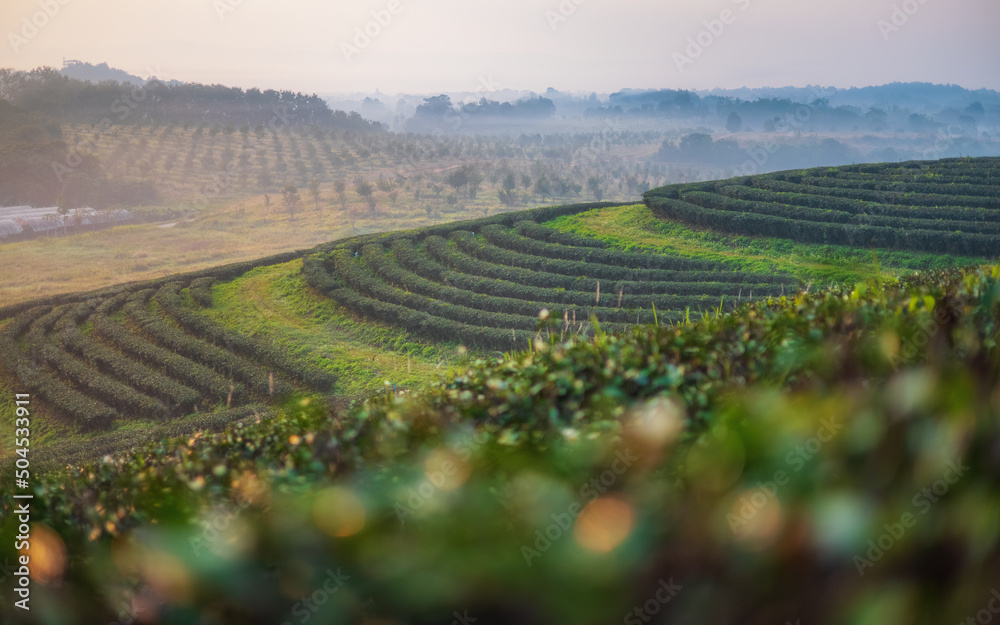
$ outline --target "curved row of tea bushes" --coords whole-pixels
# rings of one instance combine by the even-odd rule
[[[183,303],[180,293],[183,284],[176,282],[162,286],[153,297],[165,314],[195,338],[213,343],[217,347],[235,352],[247,359],[264,364],[277,370],[283,374],[312,388],[326,392],[332,389],[336,381],[336,377],[320,369],[299,363],[289,358],[281,351],[262,341],[252,339],[243,335],[232,331],[192,310]]]
[[[734,271],[721,263],[650,253],[619,252],[602,242],[561,232],[526,219],[453,224],[450,231],[438,226],[432,229],[358,238],[304,259],[302,271],[307,283],[355,314],[371,320],[396,325],[432,339],[463,342],[486,349],[506,350],[523,347],[517,336],[551,332],[561,335],[594,332],[593,321],[606,329],[624,329],[640,323],[667,323],[730,310],[745,301],[798,291],[798,281],[791,276]]]
[[[979,257],[994,258],[1000,254],[1000,159],[982,158],[962,161],[911,162],[899,165],[851,166],[780,172],[715,182],[677,185],[650,190],[643,196],[648,207],[661,218],[733,234],[784,238],[810,243],[911,250]]]
[[[164,317],[151,313],[146,306],[153,293],[152,289],[132,294],[124,308],[130,321],[161,346],[179,355],[212,368],[217,372],[244,383],[251,395],[263,398],[287,395],[293,390],[284,382],[273,378],[266,369],[235,354],[219,348],[203,340],[193,337],[167,322]]]

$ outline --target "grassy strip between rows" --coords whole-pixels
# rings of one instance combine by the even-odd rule
[[[415,338],[402,331],[381,324],[353,319],[331,300],[309,288],[301,274],[301,261],[256,269],[233,281],[213,287],[213,307],[205,314],[223,325],[251,337],[261,335],[286,350],[291,356],[337,376],[334,393],[351,398],[366,397],[383,389],[387,381],[399,387],[414,387],[431,380],[461,359],[456,346],[437,344]]]
[[[328,391],[334,386],[335,379],[327,373],[300,366],[298,362],[286,357],[284,353],[264,342],[251,340],[239,333],[232,332],[197,313],[185,304],[180,292],[181,283],[171,283],[161,288],[153,298],[161,307],[166,316],[174,321],[189,334],[216,346],[238,354],[247,359],[275,370],[285,377],[289,377],[315,390]]]
[[[662,253],[728,263],[747,271],[758,272],[786,272],[808,283],[824,286],[840,283],[855,283],[882,276],[901,276],[915,271],[963,266],[981,263],[985,259],[978,258],[892,250],[866,250],[834,245],[803,244],[776,238],[725,235],[696,230],[681,224],[659,220],[645,205],[637,204],[592,211],[560,217],[544,224],[558,230],[596,238],[620,250],[650,250]]]

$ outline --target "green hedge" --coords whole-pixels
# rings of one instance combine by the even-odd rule
[[[170,416],[170,411],[162,403],[111,377],[104,375],[98,370],[89,366],[68,352],[47,343],[38,343],[32,347],[32,355],[46,363],[63,378],[73,383],[76,388],[105,404],[117,410],[119,414],[137,418],[154,418],[161,419]]]
[[[88,301],[99,300],[147,289],[157,289],[169,282],[179,281],[186,284],[198,278],[209,277],[222,281],[234,279],[256,268],[284,263],[299,259],[310,252],[308,249],[283,253],[249,261],[244,261],[198,271],[167,276],[150,280],[125,283],[91,291],[56,295],[37,300],[0,307],[0,319],[10,318],[30,308],[42,305],[52,306],[78,303]]]
[[[802,179],[803,184],[825,188],[831,187],[835,188],[858,189],[873,191],[886,191],[899,193],[928,194],[953,197],[955,203],[962,205],[981,205],[980,202],[986,202],[986,207],[1000,208],[1000,187],[988,185],[921,183],[887,180],[883,179],[861,180],[854,179],[844,180],[836,178],[813,176],[807,176]]]
[[[576,247],[549,244],[522,236],[497,225],[482,228],[483,237],[490,243],[499,247],[526,255],[585,263],[589,266],[593,264],[609,265],[618,268],[641,269],[653,269],[671,271],[708,271],[723,268],[717,263],[651,253],[641,254],[585,247]]]
[[[411,239],[419,241],[429,237],[439,236],[446,237],[455,230],[477,231],[488,225],[498,225],[511,226],[518,221],[527,220],[539,223],[552,220],[562,216],[576,214],[602,208],[620,206],[620,202],[595,202],[545,207],[509,213],[502,213],[489,217],[443,224],[421,228],[383,233],[374,233],[336,242],[319,245],[314,250],[317,254],[340,249],[348,250],[352,253],[357,252],[365,245],[372,243],[388,246],[394,241],[400,239]]]
[[[603,291],[601,305],[596,302],[596,291],[591,293],[562,293],[563,298],[547,298],[548,290],[524,289],[519,296],[509,297],[478,292],[432,281],[407,270],[397,263],[394,255],[387,255],[381,246],[369,245],[362,251],[362,258],[379,278],[392,285],[402,286],[415,293],[457,305],[492,312],[517,314],[535,317],[543,308],[556,312],[554,305],[559,304],[558,313],[565,311],[574,318],[587,319],[594,314],[599,320],[617,323],[632,323],[636,318],[637,312],[626,310],[634,308],[646,308],[638,317],[652,323],[653,317],[650,309],[653,304],[663,313],[662,319],[677,318],[681,315],[671,317],[667,311],[691,309],[704,310],[720,304],[719,299],[702,294],[683,296],[671,295],[652,297],[641,296],[633,297],[626,302],[624,296],[622,306],[617,306],[617,292]],[[394,247],[403,242],[396,241]]]
[[[164,418],[169,415],[169,411],[161,402],[141,393],[111,377],[104,375],[98,370],[89,366],[67,351],[62,350],[50,341],[54,326],[64,317],[74,318],[68,307],[59,307],[37,320],[32,325],[27,337],[29,348],[28,357],[36,361],[45,363],[54,371],[80,391],[115,409],[122,415],[140,413],[155,418]]]
[[[719,297],[741,301],[770,296],[778,296],[797,292],[799,288],[789,285],[724,283],[665,282],[649,283],[628,282],[616,283],[602,283],[602,301],[613,307],[618,307],[618,295],[622,291],[621,308],[643,308],[655,303],[658,310],[667,310],[668,306],[680,310],[687,306],[676,302],[669,305],[664,297],[692,297],[705,296],[712,304],[712,308],[719,303]],[[594,302],[596,290],[587,292],[539,288],[506,281],[452,272],[446,274],[447,283],[462,289],[500,297],[521,298],[535,297],[541,300],[563,305],[586,306]]]
[[[659,311],[682,310],[689,308],[716,308],[721,296],[734,300],[750,299],[752,291],[757,297],[784,294],[798,289],[781,285],[708,282],[602,282],[601,306],[595,306],[598,281],[592,281],[586,291],[539,287],[451,271],[434,262],[432,266],[438,277],[436,281],[461,290],[504,298],[542,303],[550,309],[555,305],[566,307],[582,307],[597,314],[599,318],[614,309],[633,309],[648,308],[654,304]],[[400,266],[407,268],[418,262],[421,256],[406,240],[393,243],[393,253]],[[407,284],[412,288],[417,288],[415,284]],[[619,291],[622,295],[619,304]]]
[[[720,188],[719,192],[728,196],[746,200],[787,204],[842,211],[857,215],[862,214],[877,215],[885,217],[895,217],[925,219],[947,219],[972,222],[1000,222],[1000,211],[980,208],[970,208],[955,206],[905,206],[886,204],[812,194],[770,191],[765,189],[734,185]]]
[[[374,274],[362,259],[355,257],[346,250],[338,250],[331,253],[336,272],[343,282],[351,288],[368,297],[445,319],[474,326],[532,331],[537,324],[537,311],[532,315],[509,314],[484,311],[446,303],[400,289],[386,284]]]
[[[607,244],[601,240],[583,236],[573,233],[561,231],[541,225],[533,221],[522,220],[514,223],[514,228],[520,236],[551,244],[588,248],[607,248]]]
[[[20,338],[28,329],[30,325],[53,310],[51,305],[42,305],[29,308],[19,313],[7,324],[0,330],[0,334],[4,335],[14,341]],[[0,353],[0,358],[4,355]]]
[[[885,216],[870,214],[854,214],[839,210],[814,208],[806,206],[753,201],[720,193],[708,193],[699,192],[687,194],[683,197],[684,201],[706,208],[738,212],[748,212],[806,221],[876,226],[890,228],[925,230],[938,230],[948,232],[960,231],[994,236],[1000,232],[1000,224],[995,223]]]
[[[824,195],[888,204],[894,204],[906,206],[927,206],[931,207],[957,205],[969,208],[995,208],[995,202],[986,198],[958,198],[952,195],[925,193],[920,194],[890,191],[859,189],[848,187],[821,187],[797,183],[787,173],[754,177],[754,186],[770,190],[811,194],[820,193]]]
[[[148,396],[156,398],[171,405],[175,410],[174,414],[183,414],[191,411],[200,398],[199,392],[172,379],[142,364],[122,353],[98,341],[94,336],[83,333],[77,325],[77,320],[81,317],[90,317],[90,307],[85,304],[79,305],[77,315],[66,315],[56,326],[58,340],[65,349],[76,354],[94,368],[106,375],[112,375]]]
[[[470,278],[487,278],[520,284],[530,288],[545,288],[594,293],[599,280],[590,277],[559,274],[485,261],[464,252],[456,244],[437,237],[430,237],[423,243],[429,255],[451,270],[466,275]],[[787,285],[789,289],[798,290],[798,280],[790,276],[760,274],[741,272],[694,272],[677,271],[660,273],[661,280],[603,280],[602,285],[605,290],[610,283],[614,292],[621,288],[628,292],[637,292],[649,287],[651,295],[658,292],[655,285],[676,283],[731,282],[768,283],[778,285]]]
[[[328,296],[344,308],[363,318],[388,324],[442,342],[459,342],[482,349],[502,351],[523,350],[528,348],[536,333],[522,330],[513,330],[469,325],[438,317],[403,306],[369,298],[347,287],[328,292]]]
[[[401,266],[429,279],[462,289],[495,296],[537,300],[564,304],[589,305],[594,301],[598,280],[574,281],[571,286],[582,290],[540,287],[531,281],[532,276],[539,276],[539,272],[525,272],[524,277],[527,284],[454,271],[430,258],[409,241],[401,240],[393,243],[393,254]],[[792,284],[759,283],[748,282],[747,277],[767,279],[759,274],[722,273],[723,278],[733,279],[733,282],[695,281],[657,282],[603,282],[602,289],[608,296],[612,296],[616,307],[619,290],[623,293],[622,307],[633,308],[648,306],[652,296],[661,295],[695,295],[747,297],[752,290],[757,296],[780,295],[798,289]],[[705,280],[718,279],[719,274],[703,272],[698,275]]]
[[[996,170],[984,169],[978,172],[971,171],[968,163],[963,170],[947,170],[941,167],[937,167],[917,170],[902,168],[881,170],[876,177],[875,172],[860,172],[841,170],[827,176],[840,180],[867,182],[890,180],[897,183],[907,184],[937,184],[954,185],[959,184],[970,185],[973,190],[972,195],[981,195],[976,189],[982,187],[985,195],[989,195],[989,188],[995,188],[1000,180]]]
[[[180,296],[181,283],[174,282],[163,286],[156,293],[154,298],[166,314],[194,336],[201,340],[209,341],[219,348],[235,352],[248,359],[273,368],[313,389],[325,392],[332,390],[336,382],[336,376],[325,371],[296,362],[276,348],[261,341],[251,339],[241,334],[229,330],[221,325],[190,310],[183,302]]]
[[[4,359],[4,365],[19,381],[23,390],[32,394],[73,423],[86,430],[94,430],[106,428],[118,415],[116,411],[103,403],[76,390],[59,379],[45,366],[27,357],[17,357]],[[15,343],[6,336],[0,336],[0,350],[6,354],[21,354]]]
[[[205,401],[200,407],[226,401],[232,387],[234,400],[242,400],[246,395],[246,389],[242,383],[220,375],[210,368],[151,343],[124,326],[114,321],[102,313],[96,313],[89,318],[93,324],[95,334],[109,345],[155,370],[162,369],[165,374],[194,389],[200,391],[203,395],[199,402]]]
[[[790,239],[803,242],[866,247],[910,249],[960,255],[993,257],[1000,253],[1000,237],[924,230],[908,230],[871,226],[862,226],[847,224],[834,224],[790,219],[744,212],[716,210],[662,197],[649,197],[646,202],[657,217],[676,220],[693,226],[711,228],[719,231],[743,235],[766,236]]]
[[[325,294],[339,288],[343,288],[343,284],[332,274],[328,268],[325,259],[327,254],[314,254],[304,258],[303,263],[302,274],[307,284]]]
[[[146,303],[151,295],[152,291],[143,291],[132,295],[125,307],[125,311],[129,319],[163,347],[189,359],[212,368],[220,374],[229,376],[246,384],[250,394],[256,397],[269,397],[269,376],[267,370],[232,353],[223,350],[202,340],[192,337],[169,323],[162,317],[154,315],[147,310]],[[280,397],[291,393],[292,389],[285,382],[275,379],[275,394]]]
[[[216,282],[216,278],[211,276],[199,278],[191,281],[189,288],[189,293],[194,301],[204,308],[211,308],[213,304],[212,286]]]
[[[478,240],[471,232],[453,232],[450,238],[455,242],[460,250],[483,261],[507,267],[516,267],[527,270],[606,281],[655,282],[668,282],[686,279],[692,272],[672,270],[635,268],[541,257],[514,251]],[[705,276],[717,276],[721,272],[701,272]],[[488,277],[499,277],[494,274]]]
[[[90,430],[103,428],[118,416],[115,410],[102,402],[79,391],[59,378],[47,365],[48,355],[44,341],[40,342],[32,331],[44,332],[46,328],[51,329],[67,310],[48,306],[39,306],[22,312],[0,331],[0,364],[12,376],[18,380],[21,389],[36,396],[55,411],[81,427]],[[30,349],[27,353],[19,348],[18,341],[24,334]]]

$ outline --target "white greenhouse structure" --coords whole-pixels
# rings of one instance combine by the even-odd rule
[[[14,206],[12,207],[0,207],[0,241],[19,240],[34,237],[41,234],[58,235],[65,230],[76,232],[132,222],[132,215],[126,210],[107,212],[99,212],[91,208],[71,209],[65,217],[59,214],[57,207],[48,207]]]

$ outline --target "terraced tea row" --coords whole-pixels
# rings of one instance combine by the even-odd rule
[[[801,282],[756,263],[756,272],[735,270],[724,257],[688,250],[681,254],[623,252],[600,240],[546,227],[546,221],[614,206],[611,202],[550,207],[409,231],[368,235],[215,269],[0,308],[0,364],[4,380],[33,395],[68,422],[93,431],[127,420],[162,420],[219,408],[269,403],[298,389],[333,391],[335,376],[295,359],[269,343],[237,333],[198,311],[212,306],[212,284],[232,280],[253,269],[302,259],[304,281],[350,314],[426,338],[491,351],[523,350],[541,335],[593,335],[603,329],[619,330],[643,323],[680,321],[706,313],[731,309],[741,302],[797,292]],[[846,243],[864,247],[895,247],[982,257],[1000,255],[1000,158],[876,165],[796,171],[657,189],[646,194],[646,202],[658,215],[741,235],[767,235],[820,243]]]
[[[275,403],[298,388],[332,393],[336,376],[292,358],[279,348],[225,328],[197,310],[213,306],[212,284],[237,278],[258,267],[277,265],[302,258],[308,252],[300,250],[244,263],[238,263],[196,273],[109,288],[94,292],[53,296],[42,300],[0,308],[0,369],[5,380],[31,394],[63,423],[90,431],[106,429],[128,420],[164,420],[221,408]],[[348,308],[357,311],[363,302]],[[584,205],[578,211],[596,207]]]
[[[994,257],[1000,254],[1000,157],[893,164],[860,165],[805,170],[736,178],[723,181],[664,187],[645,193],[646,205],[661,218],[730,233],[786,238],[802,242],[915,250],[971,256]]]
[[[629,253],[607,248],[602,242],[543,227],[538,221],[553,217],[552,212],[519,214],[536,219],[493,219],[428,230],[350,240],[304,259],[304,273],[309,284],[352,312],[369,319],[401,326],[431,339],[462,342],[482,349],[505,351],[524,349],[542,332],[585,334],[594,332],[593,319],[604,329],[624,329],[635,324],[677,321],[709,311],[729,310],[741,302],[798,291],[799,282],[790,276],[732,271],[723,264],[651,253]],[[563,207],[560,214],[573,214],[593,206]]]
[[[0,329],[0,365],[17,380],[19,387],[33,394],[56,414],[85,431],[105,429],[117,421],[169,419],[222,406],[231,407],[279,399],[299,388],[330,391],[335,381],[330,374],[300,365],[269,345],[232,332],[200,315],[194,307],[210,303],[212,276],[171,281],[155,287],[148,282],[116,293],[90,296],[80,301],[25,307]],[[184,289],[190,290],[192,304],[185,301]]]

